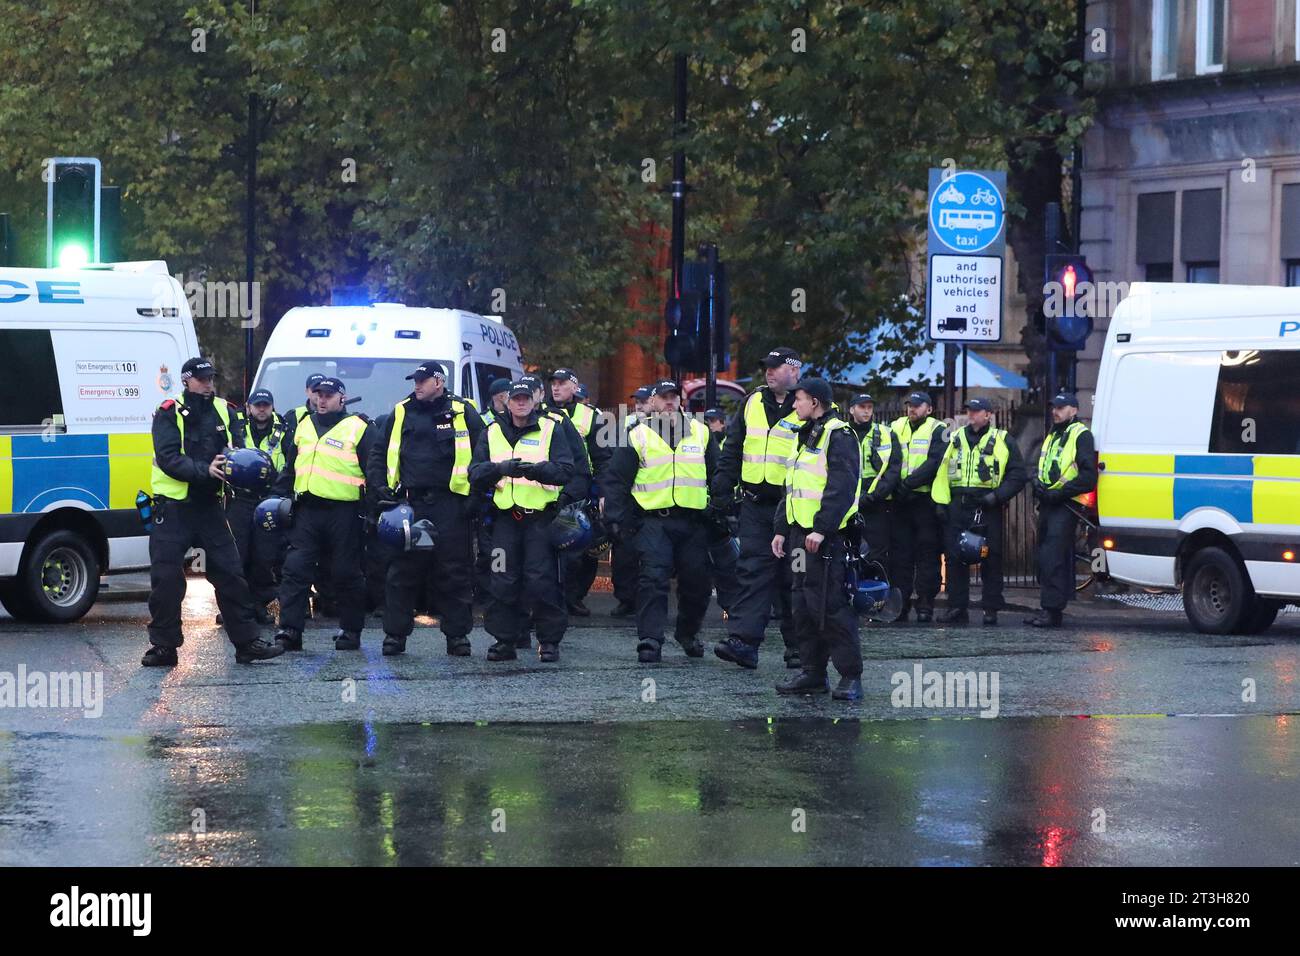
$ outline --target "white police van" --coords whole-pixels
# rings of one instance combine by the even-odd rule
[[[524,372],[517,339],[500,318],[450,309],[408,307],[393,303],[376,303],[371,305],[300,307],[289,310],[272,331],[255,379],[255,388],[269,388],[282,415],[305,401],[305,379],[314,372],[341,379],[346,385],[348,398],[361,400],[348,405],[349,411],[362,412],[374,418],[387,413],[413,389],[406,377],[424,360],[437,359],[449,370],[448,389],[487,408],[489,383],[498,377],[513,380]]]
[[[1094,427],[1099,455],[1098,507],[1101,537],[1110,577],[1139,586],[1181,589],[1187,616],[1199,630],[1214,633],[1258,633],[1271,625],[1283,604],[1300,602],[1300,288],[1137,283],[1116,310],[1107,331],[1097,387]]]
[[[0,601],[15,618],[66,623],[82,616],[98,596],[100,573],[143,569],[149,566],[148,537],[136,509],[136,494],[151,489],[152,414],[162,399],[179,391],[181,364],[199,351],[188,302],[163,262],[125,263],[72,270],[0,268],[0,355],[3,359],[4,398],[0,403]]]

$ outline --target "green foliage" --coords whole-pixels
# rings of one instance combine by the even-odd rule
[[[644,227],[670,219],[672,58],[679,49],[691,54],[688,251],[704,239],[716,240],[729,264],[746,365],[776,341],[794,341],[832,370],[860,360],[869,333],[904,366],[922,343],[920,269],[926,170],[950,157],[960,166],[1008,167],[1014,188],[1018,171],[1042,179],[1043,155],[1065,155],[1084,127],[1072,4],[1061,0],[870,0],[854,3],[819,0],[444,0],[393,0],[363,7],[344,0],[283,0],[261,4],[168,0],[126,5],[44,0],[39,10],[15,10],[0,19],[0,70],[8,79],[0,107],[0,209],[15,213],[24,264],[41,264],[44,226],[40,159],[55,154],[99,155],[109,182],[123,184],[129,256],[167,259],[173,272],[225,281],[242,278],[249,97],[258,106],[258,273],[271,319],[295,304],[324,303],[335,284],[365,284],[386,298],[491,312],[496,289],[530,359],[547,365],[594,359],[616,346],[637,316],[626,306],[626,286],[644,277],[653,258]],[[240,349],[237,323],[200,323],[204,346],[237,366]],[[806,312],[791,311],[793,290],[805,290]],[[646,158],[658,164],[655,182],[641,179]],[[195,30],[205,30],[206,52],[195,52]]]

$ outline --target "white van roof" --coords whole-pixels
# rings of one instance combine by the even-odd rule
[[[264,356],[332,357],[343,354],[401,358],[454,360],[471,355],[490,358],[499,364],[516,365],[521,361],[517,340],[499,316],[483,316],[455,309],[411,307],[396,303],[378,303],[362,306],[311,306],[291,308],[274,327]]]
[[[1281,320],[1300,320],[1300,287],[1138,282],[1131,284],[1128,295],[1117,305],[1107,335],[1127,333],[1136,338],[1154,337],[1196,341],[1217,341],[1227,338],[1262,338],[1278,340]],[[1271,320],[1242,326],[1237,320],[1253,318]]]
[[[149,321],[177,321],[190,318],[188,304],[179,282],[168,274],[164,261],[115,264],[77,269],[36,269],[0,267],[0,323],[47,323],[51,321],[101,324]]]

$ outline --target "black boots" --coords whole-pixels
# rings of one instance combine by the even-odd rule
[[[834,700],[860,701],[864,696],[860,677],[854,677],[842,676],[831,695]]]
[[[983,613],[983,624],[986,626],[998,626],[998,612],[995,610],[985,610]]]
[[[446,638],[446,652],[448,656],[467,657],[471,655],[471,645],[467,636],[451,637]]]
[[[503,641],[499,640],[489,647],[486,657],[488,661],[498,662],[501,661],[512,661],[517,659],[517,653],[515,645],[513,641]]]
[[[826,693],[829,689],[827,678],[825,674],[812,674],[802,670],[799,673],[776,685],[777,692],[783,695],[806,694],[817,694]]]
[[[264,660],[276,657],[284,653],[285,649],[280,643],[270,643],[260,638],[236,648],[236,661],[244,665],[255,661]]]
[[[399,655],[405,652],[406,644],[406,638],[386,633],[382,643],[382,656],[394,656]]]
[[[275,635],[273,639],[276,644],[281,646],[284,651],[301,651],[303,647],[303,641],[301,631],[295,628],[287,627],[282,627]]]
[[[550,643],[539,643],[538,654],[539,661],[545,663],[551,663],[558,662],[559,658],[559,649],[558,644]]]
[[[151,645],[144,654],[141,660],[141,665],[145,667],[168,667],[177,665],[178,661],[177,652],[175,648]]]
[[[341,630],[334,635],[335,650],[359,650],[361,646],[361,636],[360,632],[348,631]]]
[[[940,624],[965,624],[969,623],[969,617],[968,608],[949,608],[939,614],[937,619]]]
[[[1060,627],[1063,622],[1063,615],[1061,610],[1057,609],[1042,609],[1035,615],[1024,619],[1024,623],[1034,627],[1045,628],[1049,628]]]

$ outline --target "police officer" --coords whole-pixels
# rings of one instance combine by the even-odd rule
[[[203,549],[207,579],[212,583],[227,634],[235,646],[237,662],[246,663],[278,656],[284,649],[260,639],[253,600],[241,571],[240,557],[222,509],[223,449],[244,444],[236,407],[215,396],[213,364],[197,356],[186,361],[180,373],[184,389],[179,398],[165,400],[155,412],[152,427],[154,458],[152,469],[153,523],[149,538],[151,572],[149,647],[141,661],[143,666],[175,666],[182,641],[181,605],[186,589],[184,556],[193,544]]]
[[[628,535],[624,535],[621,540],[613,543],[610,550],[610,566],[611,584],[617,604],[611,612],[612,617],[622,619],[636,615],[636,599],[639,575],[639,561],[635,547],[635,541]],[[634,410],[624,416],[624,437],[644,414],[650,393],[650,386],[640,386],[629,395],[634,404]]]
[[[559,645],[569,622],[560,580],[559,555],[553,548],[548,533],[561,499],[562,488],[574,478],[575,470],[570,443],[563,437],[561,424],[537,408],[530,383],[518,381],[509,388],[507,413],[496,418],[476,444],[469,473],[474,487],[492,489],[494,515],[491,527],[491,567],[490,598],[485,617],[485,629],[497,640],[486,653],[489,661],[515,660],[520,643],[527,640],[530,627],[536,627],[540,662],[559,661]]]
[[[862,486],[859,508],[868,549],[868,559],[880,562],[887,572],[891,529],[891,497],[897,489],[901,477],[902,455],[898,437],[891,428],[874,420],[874,400],[870,394],[854,395],[848,407],[850,424],[862,447]]]
[[[828,688],[826,663],[833,662],[841,677],[832,695],[835,699],[862,700],[862,659],[858,639],[858,620],[845,589],[846,545],[843,532],[858,508],[861,486],[861,445],[852,429],[833,411],[831,385],[821,378],[805,378],[795,386],[794,409],[801,423],[795,451],[789,462],[771,544],[772,554],[792,567],[794,613],[800,642],[801,671],[777,686],[779,694],[825,693]]]
[[[917,622],[932,621],[934,599],[940,588],[940,552],[942,531],[931,495],[932,482],[947,448],[943,422],[931,416],[932,403],[928,393],[917,391],[909,394],[905,401],[906,413],[889,426],[898,438],[901,450],[900,482],[892,500],[889,581],[903,593],[904,605],[898,621],[906,622],[915,590]]]
[[[796,435],[802,424],[794,410],[793,388],[799,379],[801,360],[796,350],[779,346],[764,356],[765,384],[751,392],[730,420],[711,487],[715,509],[725,510],[739,492],[737,592],[728,614],[728,639],[713,646],[717,657],[750,669],[757,666],[757,653],[774,606],[779,612],[787,668],[800,667],[799,641],[793,616],[788,565],[774,556],[771,543],[775,511],[783,493],[787,461],[794,451]]]
[[[634,535],[641,564],[637,600],[638,660],[643,663],[660,662],[666,622],[670,579],[676,571],[678,607],[675,638],[689,657],[702,657],[704,649],[698,635],[709,602],[710,586],[704,513],[708,505],[709,480],[716,466],[716,457],[709,445],[707,428],[681,411],[681,389],[675,381],[665,380],[656,384],[648,401],[650,413],[629,430],[626,444],[616,449],[611,457],[606,485],[606,523],[615,542],[625,534]]]
[[[401,654],[413,629],[416,602],[427,575],[432,582],[448,655],[469,656],[471,650],[468,635],[473,625],[469,466],[473,449],[485,427],[473,405],[447,391],[447,371],[440,362],[430,360],[421,364],[406,378],[414,383],[412,394],[398,402],[369,460],[369,482],[381,507],[400,501],[410,504],[417,520],[429,519],[438,530],[437,546],[431,551],[408,551],[394,556],[387,571],[383,654]]]
[[[485,427],[498,417],[506,414],[506,403],[511,382],[505,378],[499,378],[492,381],[489,386],[489,408],[480,415]]]
[[[738,556],[738,541],[733,535],[733,518],[721,516],[715,508],[708,527],[709,557],[714,592],[725,620],[735,602],[738,589],[736,577]],[[726,417],[720,408],[710,408],[703,413],[703,422],[709,430],[710,447],[715,455],[719,455],[726,436]]]
[[[1041,611],[1024,622],[1037,627],[1059,627],[1063,620],[1063,610],[1075,592],[1075,561],[1074,550],[1078,516],[1083,497],[1096,488],[1098,473],[1094,438],[1087,426],[1077,420],[1078,400],[1074,393],[1063,390],[1052,398],[1053,426],[1045,437],[1035,466],[1031,486],[1038,505],[1037,537]]]
[[[611,451],[600,439],[606,427],[604,416],[590,406],[577,401],[577,391],[580,386],[579,378],[571,369],[559,368],[552,373],[550,383],[553,401],[548,408],[568,415],[584,444],[584,451],[592,481],[596,480],[607,467]],[[565,554],[565,587],[569,614],[586,617],[591,613],[584,602],[596,575],[598,562],[596,557],[582,549]]]
[[[233,487],[226,503],[227,518],[241,558],[244,575],[253,597],[255,617],[260,624],[274,624],[266,605],[275,599],[283,556],[283,532],[260,529],[254,522],[254,510],[272,486],[285,461],[284,448],[287,430],[284,419],[275,412],[273,395],[268,389],[257,389],[249,397],[244,421],[246,446],[266,452],[270,457],[274,471],[266,489],[256,490]]]
[[[932,485],[932,496],[944,525],[948,607],[937,619],[942,623],[967,623],[970,585],[969,565],[960,553],[959,541],[963,531],[974,530],[986,538],[988,553],[981,564],[983,624],[997,625],[997,613],[1003,606],[1003,512],[1005,505],[1021,491],[1027,480],[1025,465],[1018,447],[1005,430],[991,426],[992,406],[986,399],[976,397],[967,402],[968,424],[954,433]]]
[[[280,619],[275,641],[287,650],[301,650],[309,592],[318,568],[328,560],[330,582],[338,605],[340,630],[333,636],[336,650],[359,650],[365,615],[365,591],[362,570],[363,503],[365,479],[364,465],[377,441],[374,426],[363,416],[345,411],[345,384],[339,379],[325,376],[314,388],[314,411],[297,422],[293,443],[285,447],[285,463],[275,486],[278,493],[295,499],[280,592]]]
[[[293,408],[285,420],[290,431],[305,417],[315,411],[315,396],[314,391],[316,387],[326,376],[321,373],[313,373],[306,378],[304,403]]]

